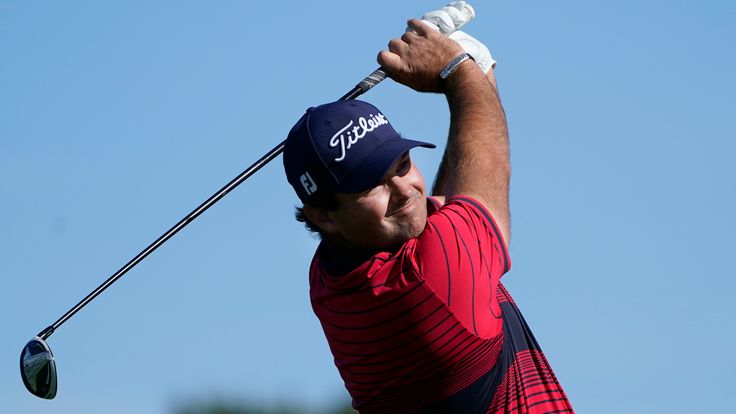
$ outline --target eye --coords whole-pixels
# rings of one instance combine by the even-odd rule
[[[380,186],[381,185],[377,185],[377,186],[372,187],[359,193],[359,197],[367,197],[374,193],[375,192],[377,192]]]
[[[407,152],[399,161],[399,163],[397,166],[396,174],[400,176],[407,174],[411,167],[411,160]]]

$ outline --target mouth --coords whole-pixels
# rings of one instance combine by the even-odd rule
[[[389,217],[401,214],[412,208],[421,197],[417,194],[416,196],[412,197],[405,203],[399,207],[390,211],[390,212],[386,214],[386,217]]]

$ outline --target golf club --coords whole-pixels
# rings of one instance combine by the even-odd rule
[[[44,329],[26,344],[20,355],[20,370],[24,385],[32,394],[45,399],[53,399],[57,391],[57,374],[54,356],[46,341],[60,326],[165,242],[256,172],[284,151],[285,140],[276,146],[187,215],[118,270],[94,290],[52,324]],[[443,25],[437,24],[444,35],[450,34],[475,17],[475,13],[472,7],[464,2],[452,2],[444,9],[453,9],[449,15],[451,21],[449,26],[445,20]],[[387,77],[386,71],[379,67],[359,83],[350,91],[340,98],[340,100],[354,99],[371,89]]]

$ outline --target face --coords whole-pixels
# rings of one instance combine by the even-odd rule
[[[341,208],[335,211],[325,211],[329,219],[325,229],[330,236],[330,240],[347,248],[369,249],[384,248],[397,245],[417,236],[425,229],[427,215],[424,179],[407,152],[390,167],[383,179],[378,185],[362,193],[337,193]]]

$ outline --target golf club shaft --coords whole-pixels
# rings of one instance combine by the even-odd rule
[[[37,335],[44,341],[65,322],[126,273],[178,232],[256,172],[283,152],[285,145],[284,140],[201,204],[142,251],[112,275],[93,291],[51,325],[46,328]],[[339,99],[342,100],[354,99],[367,91],[385,79],[387,75],[383,68],[378,68],[359,83],[349,92]]]
[[[38,335],[42,340],[46,339],[66,321],[146,257],[201,214],[265,165],[283,152],[285,145],[284,140],[195,209],[137,255],[51,325],[41,331]],[[368,91],[386,78],[387,74],[384,68],[379,67],[359,83],[350,91],[338,100],[353,99]],[[461,1],[463,9],[464,17],[453,21],[455,25],[450,32],[445,30],[443,34],[447,36],[453,31],[457,30],[470,20],[476,15],[471,7]]]

